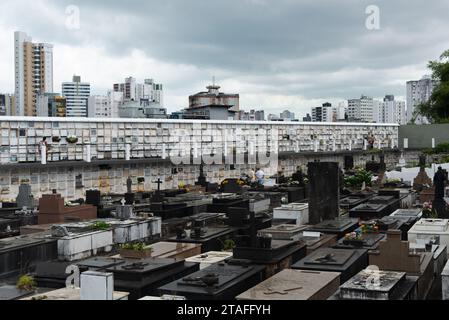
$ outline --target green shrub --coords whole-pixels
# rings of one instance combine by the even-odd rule
[[[110,229],[111,225],[108,224],[108,223],[101,221],[97,221],[99,222],[95,222],[91,227],[92,230],[97,231],[102,231]]]
[[[363,169],[359,170],[358,170],[356,174],[352,176],[348,176],[344,178],[345,187],[354,188],[361,188],[364,182],[365,182],[367,187],[372,185],[372,181],[373,175],[369,172]]]
[[[17,288],[21,290],[30,291],[36,290],[37,284],[32,276],[28,275],[24,275],[20,277],[16,285]]]

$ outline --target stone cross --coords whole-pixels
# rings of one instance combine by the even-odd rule
[[[121,201],[122,206],[125,206],[126,202],[127,201],[123,198]]]
[[[153,182],[158,184],[158,191],[160,191],[161,184],[163,183],[161,179],[159,177],[158,180],[155,182]]]

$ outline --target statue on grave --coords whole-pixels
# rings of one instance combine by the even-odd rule
[[[127,193],[130,193],[128,194],[132,193],[132,181],[131,177],[128,177],[127,182]]]
[[[445,173],[442,168],[443,167],[439,167],[434,177],[435,195],[435,199],[443,199],[445,196],[445,187],[447,180],[446,174]]]

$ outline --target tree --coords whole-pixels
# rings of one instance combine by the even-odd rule
[[[432,78],[438,82],[434,89],[429,101],[418,106],[417,110],[419,114],[425,116],[434,123],[449,123],[449,50],[446,50],[440,57],[439,61],[429,61],[428,67],[432,72]]]

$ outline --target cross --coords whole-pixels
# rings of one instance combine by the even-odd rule
[[[126,200],[123,198],[121,201],[122,206],[125,206]]]
[[[162,183],[163,183],[161,179],[160,178],[155,182],[153,182],[158,184],[158,191],[160,191],[160,187]]]

